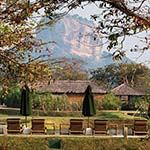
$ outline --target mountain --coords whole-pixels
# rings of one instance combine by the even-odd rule
[[[51,49],[50,50],[52,54],[52,57],[57,58],[62,57],[71,58],[75,58],[83,60],[85,63],[85,67],[89,69],[97,68],[98,67],[102,67],[109,64],[116,63],[112,59],[112,54],[108,52],[104,51],[102,51],[102,41],[100,37],[97,38],[96,32],[94,35],[94,28],[95,26],[93,22],[81,17],[77,15],[73,15],[73,16],[68,15],[58,21],[54,24],[48,27],[47,26],[41,31],[37,34],[37,37],[42,39],[44,42],[53,41],[57,43],[51,43],[46,45],[47,49]],[[120,61],[117,61],[117,63],[125,62],[132,62],[129,58],[125,57]],[[46,18],[42,18],[42,21],[46,21]],[[48,52],[44,51],[43,53],[44,55]]]

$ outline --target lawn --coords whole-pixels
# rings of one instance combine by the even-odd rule
[[[52,135],[22,135],[24,134],[18,135],[5,135],[1,134],[0,137],[0,149],[5,147],[9,150],[15,149],[16,150],[22,150],[26,149],[28,150],[32,149],[39,150],[44,150],[49,149],[49,142],[56,139],[61,141],[61,149],[64,150],[78,150],[76,149],[85,150],[149,150],[150,142],[149,138],[143,139],[137,138],[133,139],[133,138],[128,139],[122,138],[117,138],[101,136],[82,136],[62,135],[56,135],[58,134]],[[130,122],[137,118],[118,111],[119,112],[97,112],[96,116],[92,117],[90,117],[91,122],[95,119],[102,119],[109,120],[109,122],[113,122],[115,121],[120,124],[127,120]],[[38,116],[29,116],[28,119],[28,127],[31,127],[31,119],[34,118],[44,118],[46,123],[55,123],[56,129],[59,129],[59,124],[65,123],[69,123],[70,118],[80,118],[86,120],[87,120],[87,117],[60,117]],[[21,116],[0,115],[0,121],[6,121],[7,118],[13,117],[17,117],[21,118],[21,122],[24,123],[26,117],[22,116]],[[52,128],[48,125],[45,126],[49,129],[51,129]]]
[[[91,121],[95,119],[99,119],[103,120],[103,119],[111,121],[118,121],[122,120],[120,121],[127,120],[132,120],[136,118],[140,118],[139,117],[135,117],[130,115],[128,115],[122,112],[118,111],[119,112],[97,112],[96,116],[92,117],[90,117],[90,119]],[[59,124],[68,123],[71,118],[78,118],[82,119],[87,120],[87,117],[60,117],[54,116],[56,117],[42,116],[28,116],[28,125],[30,128],[31,124],[31,119],[34,118],[43,118],[45,119],[45,123],[47,124],[48,123],[55,123],[56,130],[57,129],[59,128]],[[24,123],[25,121],[25,117],[23,116],[16,116],[4,115],[0,114],[0,121],[4,122],[8,118],[13,117],[17,117],[21,118],[21,122]],[[49,128],[52,128],[47,125],[46,126]]]

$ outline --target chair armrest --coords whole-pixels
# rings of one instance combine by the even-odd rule
[[[61,129],[62,126],[69,126],[69,124],[67,123],[63,123],[59,125]]]
[[[63,123],[59,125],[60,134],[65,134],[69,134],[69,129],[70,131],[69,126],[69,124],[67,123]],[[64,126],[68,126],[67,131],[66,133],[65,133],[62,131],[63,127]]]
[[[53,127],[52,128],[52,134],[55,134],[55,123],[45,123],[45,125]],[[48,127],[45,127],[46,132],[47,134],[48,128]]]
[[[0,121],[0,125],[7,125],[7,123],[3,121]]]
[[[24,127],[20,126],[20,132],[23,133],[23,128]]]
[[[115,128],[118,129],[118,124],[109,124],[108,127],[109,129],[110,126]]]
[[[131,126],[133,129],[133,124],[124,124],[123,127],[127,127]]]
[[[110,127],[114,127],[112,128],[116,129],[116,136],[118,133],[118,124],[109,124],[107,128],[110,129]]]

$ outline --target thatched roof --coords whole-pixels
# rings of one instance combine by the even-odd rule
[[[145,95],[145,92],[129,87],[127,84],[122,84],[117,87],[111,90],[111,93],[112,91],[115,95],[130,96],[132,95],[133,96],[140,96]]]
[[[36,91],[41,93],[50,92],[54,94],[54,93],[57,94],[57,93],[59,94],[64,93],[62,94],[70,93],[74,93],[78,94],[80,93],[84,93],[88,85],[91,85],[92,89],[92,92],[96,94],[96,93],[99,94],[105,94],[106,92],[107,91],[103,89],[93,82],[92,82],[88,80],[56,80],[51,82],[49,83],[51,84],[40,85],[37,89],[36,87]]]

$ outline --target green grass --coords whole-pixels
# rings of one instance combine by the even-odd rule
[[[123,119],[121,120],[130,119],[128,120],[138,118],[140,117],[136,117],[129,115],[128,115],[122,112],[102,112],[96,117],[100,119],[113,120],[118,120]]]
[[[136,118],[140,118],[138,117],[134,117],[123,113],[118,111],[119,112],[97,112],[96,116],[90,117],[90,120],[98,119],[102,119],[111,121],[118,120],[132,120]],[[72,118],[80,118],[86,120],[87,120],[87,117],[61,117],[57,117],[41,116],[30,116],[26,117],[28,118],[28,126],[31,127],[31,119],[34,118],[44,118],[46,123],[46,125],[47,128],[51,128],[53,126],[47,125],[47,123],[55,123],[56,130],[57,129],[59,128],[59,124],[65,123],[69,123],[69,120]],[[19,117],[21,119],[21,123],[24,124],[25,122],[25,117],[23,116],[15,116],[1,115],[0,113],[0,121],[6,121],[7,118]]]
[[[0,138],[0,149],[1,149],[6,146],[8,150],[38,150],[48,150],[48,141],[52,139],[60,139],[61,141],[61,149],[64,150],[149,150],[150,148],[150,139],[126,139],[128,140],[121,138],[108,138],[96,136],[95,137],[93,136],[89,137],[85,136],[78,137],[54,135],[54,136],[49,135],[45,136],[46,135],[36,136],[32,135],[26,136],[11,136],[1,135]],[[90,117],[90,120],[99,119],[105,119],[110,121],[119,120],[132,120],[136,118],[138,118],[123,113],[121,112],[97,112],[96,116],[92,117]],[[57,129],[59,128],[59,124],[64,123],[69,123],[70,118],[81,118],[87,120],[87,117],[59,117],[39,116],[29,116],[28,119],[28,126],[31,127],[31,119],[34,118],[44,118],[47,124],[48,123],[55,123],[55,125]],[[16,116],[0,115],[0,120],[5,122],[8,117],[18,117],[20,118],[22,123],[24,123],[26,117],[22,116]],[[47,128],[50,129],[52,128],[48,125],[46,125]]]

